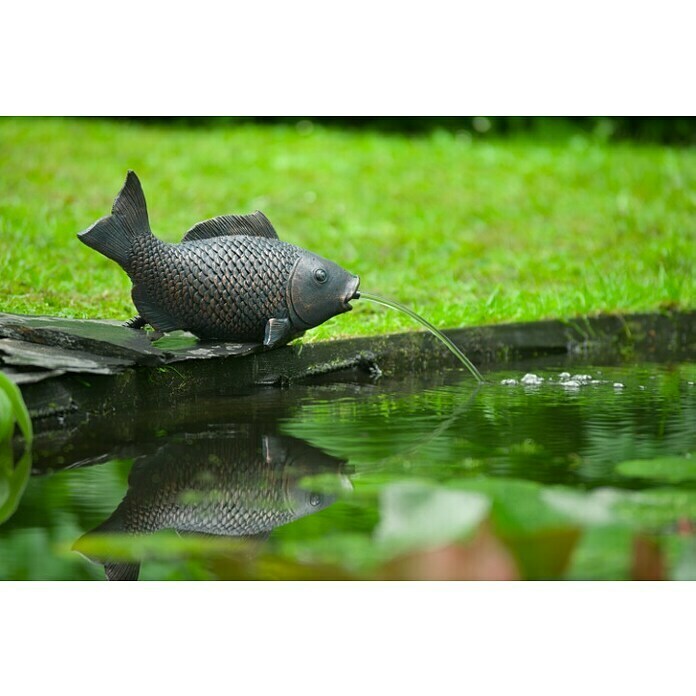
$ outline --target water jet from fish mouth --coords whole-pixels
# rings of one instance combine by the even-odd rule
[[[358,299],[363,298],[393,309],[400,311],[406,314],[423,325],[457,357],[479,383],[484,383],[483,378],[477,369],[460,349],[446,336],[433,325],[425,319],[413,311],[397,302],[365,291],[356,291],[351,299]]]

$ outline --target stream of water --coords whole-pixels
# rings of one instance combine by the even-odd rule
[[[472,375],[479,383],[483,383],[483,378],[480,373],[467,357],[449,338],[423,317],[407,307],[393,300],[369,292],[359,291],[359,297],[404,313],[422,325],[447,347],[462,363]]]

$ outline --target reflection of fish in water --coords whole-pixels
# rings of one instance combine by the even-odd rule
[[[351,488],[350,480],[341,472],[345,463],[295,438],[279,436],[236,435],[198,438],[166,443],[154,456],[136,459],[129,477],[129,488],[122,502],[106,521],[83,537],[104,533],[145,534],[167,529],[181,532],[264,540],[274,528],[325,508],[336,500],[336,496],[308,490],[298,485],[302,477],[322,473],[335,473],[342,488]],[[102,559],[108,579],[121,580],[138,579],[139,563],[116,563]]]

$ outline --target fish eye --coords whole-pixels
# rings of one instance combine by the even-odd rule
[[[319,493],[313,492],[311,493],[310,494],[309,499],[310,505],[314,506],[318,506],[319,505],[321,501],[321,497]]]
[[[314,277],[317,282],[322,283],[326,282],[328,276],[326,270],[322,268],[318,268],[314,270]]]

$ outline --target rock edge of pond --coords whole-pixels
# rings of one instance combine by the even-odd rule
[[[294,382],[366,381],[458,367],[458,360],[428,332],[418,332],[354,338],[306,344],[294,344],[269,351],[254,343],[199,342],[193,337],[180,331],[153,343],[144,331],[125,328],[119,322],[20,315],[0,313],[0,368],[21,387],[33,418],[96,407],[136,402],[146,393],[163,400],[194,394],[238,394],[259,387],[286,386]],[[579,362],[612,363],[636,356],[657,361],[688,358],[696,352],[696,311],[603,316],[453,329],[445,332],[479,368],[485,370],[521,362],[531,365],[553,358],[557,364]]]

